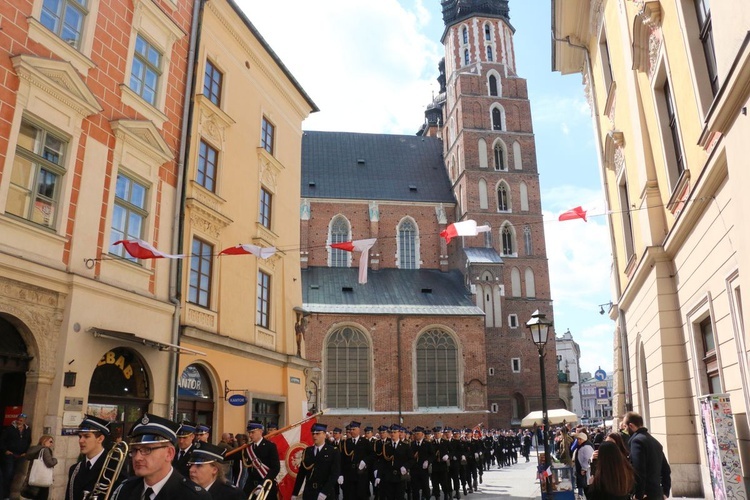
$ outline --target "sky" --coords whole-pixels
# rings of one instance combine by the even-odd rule
[[[415,134],[424,121],[424,109],[438,91],[437,64],[445,52],[440,42],[444,27],[439,0],[287,0],[276,2],[253,0],[235,0],[320,109],[303,123],[303,129],[353,132]],[[612,367],[614,322],[599,313],[600,305],[611,301],[610,282],[611,255],[606,217],[599,215],[583,220],[557,222],[557,215],[580,204],[598,215],[605,211],[590,109],[584,96],[580,74],[563,76],[550,70],[550,0],[510,0],[510,22],[516,30],[514,41],[519,75],[528,82],[541,185],[547,250],[554,312],[554,329],[558,336],[569,329],[581,349],[581,370],[592,373],[600,367],[610,374]]]

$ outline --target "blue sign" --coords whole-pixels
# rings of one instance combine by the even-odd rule
[[[599,381],[603,381],[606,380],[607,375],[605,371],[601,369],[600,369],[595,372],[595,379]]]
[[[233,405],[234,406],[244,406],[248,401],[247,397],[241,394],[237,394],[230,396],[228,399],[229,404]]]

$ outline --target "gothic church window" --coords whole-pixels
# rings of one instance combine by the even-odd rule
[[[494,108],[492,111],[492,120],[493,130],[502,130],[502,116],[501,112],[498,108]]]
[[[451,335],[444,331],[436,329],[427,331],[420,336],[416,344],[417,396],[417,406],[421,408],[452,407],[458,407],[458,349],[455,341]]]
[[[350,225],[348,220],[342,215],[337,215],[331,222],[329,230],[329,236],[328,240],[329,245],[333,243],[340,243],[350,241]],[[329,247],[329,267],[349,267],[351,260],[351,253],[340,249],[334,249]]]
[[[418,269],[417,233],[417,229],[415,223],[409,219],[405,219],[399,224],[398,231],[398,267],[401,269]]]
[[[470,61],[470,53],[468,49],[465,49],[464,52],[464,65],[469,65]]]
[[[489,24],[485,24],[484,26],[484,30],[485,40],[487,41],[491,41],[491,29]]]
[[[506,223],[502,226],[501,233],[502,251],[502,255],[506,256],[510,256],[514,255],[515,251],[513,229],[510,223]]]
[[[331,408],[353,408],[368,409],[370,405],[370,383],[371,379],[370,366],[370,344],[364,333],[357,329],[346,326],[334,331],[328,338],[325,348],[326,363],[325,380],[327,406]]]
[[[495,170],[502,171],[507,171],[507,155],[502,143],[498,141],[494,147],[494,158]]]
[[[497,79],[495,75],[490,75],[489,80],[489,95],[492,96],[498,96],[498,83]],[[487,48],[491,50],[489,47]]]
[[[525,255],[529,256],[533,255],[533,251],[531,234],[531,230],[529,225],[525,225],[523,230],[524,234],[525,251]]]
[[[492,62],[493,60],[493,56],[492,47],[488,46],[486,48],[486,57],[488,62]]]
[[[497,188],[497,207],[498,211],[505,212],[510,210],[510,205],[509,188],[505,182],[501,181]]]
[[[468,28],[464,27],[462,30],[462,42],[464,45],[468,44]]]

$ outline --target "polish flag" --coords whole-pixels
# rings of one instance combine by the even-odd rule
[[[467,221],[458,222],[450,224],[446,229],[440,232],[440,236],[445,239],[447,244],[454,238],[458,236],[477,236],[479,233],[492,231],[489,225],[477,226],[476,221],[472,220],[465,220]]]
[[[359,284],[365,284],[367,281],[367,275],[369,255],[369,250],[376,243],[376,238],[370,238],[372,239],[357,240],[346,242],[334,243],[329,246],[333,248],[351,252],[357,251],[361,253],[359,264]]]
[[[580,206],[579,206],[572,209],[562,213],[559,217],[559,221],[573,220],[576,219],[582,219],[587,223],[587,211]]]
[[[218,255],[244,255],[251,254],[262,259],[266,259],[269,258],[275,254],[277,250],[275,247],[271,247],[263,248],[256,245],[248,244],[241,244],[222,250]]]
[[[113,243],[113,245],[122,244],[129,255],[138,259],[149,259],[166,258],[175,259],[184,258],[186,255],[174,255],[161,252],[145,241],[138,239],[132,240],[120,240]]]
[[[293,427],[287,431],[271,437],[269,441],[275,443],[277,448],[280,462],[280,471],[276,479],[278,484],[278,496],[279,500],[290,500],[292,495],[296,479],[304,454],[304,450],[313,444],[313,440],[311,430],[312,426],[318,419],[312,418],[301,425]]]

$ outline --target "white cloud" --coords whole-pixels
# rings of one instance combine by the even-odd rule
[[[574,335],[574,339],[579,345],[583,355],[581,359],[581,371],[593,373],[600,367],[608,373],[612,373],[613,367],[613,341],[614,323],[602,320],[602,322],[585,329]]]
[[[568,135],[570,134],[570,129],[567,123],[563,122],[561,124],[561,130],[563,134],[567,136]]]
[[[302,128],[317,130],[343,130],[357,132],[396,133],[414,134],[424,121],[424,111],[432,96],[431,90],[437,91],[437,65],[442,55],[442,46],[418,29],[430,20],[430,15],[421,0],[417,1],[413,10],[406,9],[396,0],[328,0],[324,2],[311,2],[307,0],[288,0],[284,2],[254,2],[250,0],[238,0],[240,5],[253,23],[321,110],[306,120]]]

